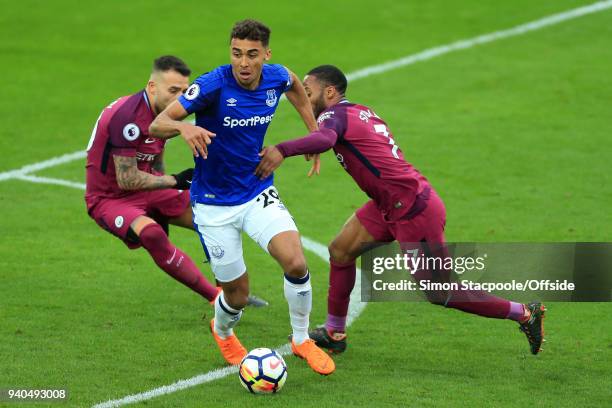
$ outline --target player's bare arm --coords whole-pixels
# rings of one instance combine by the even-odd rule
[[[139,170],[137,166],[137,161],[136,157],[130,157],[113,155],[115,167],[117,182],[120,188],[124,190],[155,190],[167,188],[173,188],[177,182],[173,176],[167,175],[158,176],[145,172]]]
[[[292,86],[286,93],[287,98],[295,108],[302,118],[309,132],[313,132],[317,130],[318,126],[312,110],[312,108],[302,82],[292,71],[288,70],[292,82]],[[305,156],[306,160],[314,159],[312,167],[308,174],[309,177],[320,172],[320,158],[318,154]]]
[[[309,132],[312,132],[318,129],[318,126],[311,107],[310,103],[300,79],[292,71],[288,70],[292,82],[292,86],[286,93],[287,98],[291,103],[302,118]]]
[[[182,121],[189,114],[178,101],[174,101],[163,111],[159,114],[151,124],[149,128],[149,132],[151,136],[163,139],[171,138],[180,134],[192,151],[193,155],[197,157],[207,158],[207,147],[211,142],[215,134],[201,127],[188,123]]]

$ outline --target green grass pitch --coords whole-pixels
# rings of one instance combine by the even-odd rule
[[[386,121],[407,158],[428,177],[447,205],[447,239],[452,241],[547,242],[612,240],[612,125],[610,112],[612,89],[612,13],[610,9],[516,37],[500,40],[350,83],[349,99],[372,106]],[[272,27],[273,62],[283,63],[301,76],[316,64],[333,63],[348,72],[415,53],[428,48],[506,28],[590,3],[576,0],[515,1],[329,1],[301,2],[105,1],[101,2],[21,0],[4,5],[0,14],[2,96],[1,101],[0,173],[85,148],[98,113],[112,100],[144,88],[152,59],[168,52],[185,58],[196,75],[228,61],[228,32],[234,21],[247,17],[259,18]],[[81,190],[9,179],[0,183],[0,387],[68,387],[71,399],[51,406],[83,407],[145,391],[224,366],[205,324],[213,311],[196,296],[160,272],[143,250],[131,252],[87,218]],[[336,358],[337,372],[326,378],[313,374],[303,361],[287,355],[288,380],[280,395],[256,398],[244,392],[236,375],[143,402],[134,406],[168,407],[477,406],[609,406],[612,396],[612,321],[610,304],[555,303],[548,305],[546,350],[535,358],[529,354],[526,340],[513,322],[485,319],[421,303],[369,304],[351,328],[349,352]],[[288,159],[277,173],[276,184],[304,236],[328,244],[348,216],[366,199],[328,152],[319,178],[306,179],[307,163],[300,159]],[[248,348],[283,345],[290,330],[280,269],[247,238],[244,250],[254,292],[270,300],[269,309],[247,311],[237,331]],[[280,107],[266,138],[268,144],[306,133],[297,115],[286,102]],[[323,322],[326,312],[327,264],[308,251],[315,293],[312,324]],[[36,174],[84,183],[83,159],[42,171]],[[178,171],[191,163],[189,150],[179,139],[168,144],[167,170]],[[196,260],[204,256],[194,233],[173,229],[170,238]]]

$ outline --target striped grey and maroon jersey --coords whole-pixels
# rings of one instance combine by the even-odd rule
[[[148,129],[155,116],[150,105],[146,92],[144,90],[134,94],[119,98],[104,109],[97,121],[87,148],[86,179],[86,191],[85,198],[89,210],[101,198],[117,198],[129,195],[129,191],[121,190],[117,184],[114,164],[113,155],[136,157],[139,170],[150,173],[155,174],[152,165],[156,157],[163,152],[165,140],[149,137]]]
[[[319,129],[331,129],[336,133],[337,139],[333,149],[339,162],[368,196],[374,200],[380,210],[389,221],[396,220],[406,215],[413,205],[417,194],[421,193],[428,185],[428,181],[418,170],[405,160],[404,156],[387,125],[373,110],[363,105],[350,103],[345,100],[323,111],[318,117]]]

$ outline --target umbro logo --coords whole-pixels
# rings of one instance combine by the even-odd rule
[[[231,98],[226,100],[227,104],[228,107],[232,107],[236,106],[237,100],[233,98]]]

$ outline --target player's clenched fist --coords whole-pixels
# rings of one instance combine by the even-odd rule
[[[272,173],[275,170],[283,163],[284,158],[280,151],[274,146],[269,146],[263,148],[259,155],[261,158],[261,160],[257,167],[254,174],[262,179],[269,177]]]
[[[181,190],[189,190],[192,182],[194,170],[192,167],[181,172],[176,174],[172,174],[176,181],[176,184],[173,188]]]
[[[180,130],[181,136],[190,147],[195,157],[201,157],[206,160],[207,156],[207,145],[212,144],[212,138],[217,135],[201,127],[189,124],[183,124]]]

